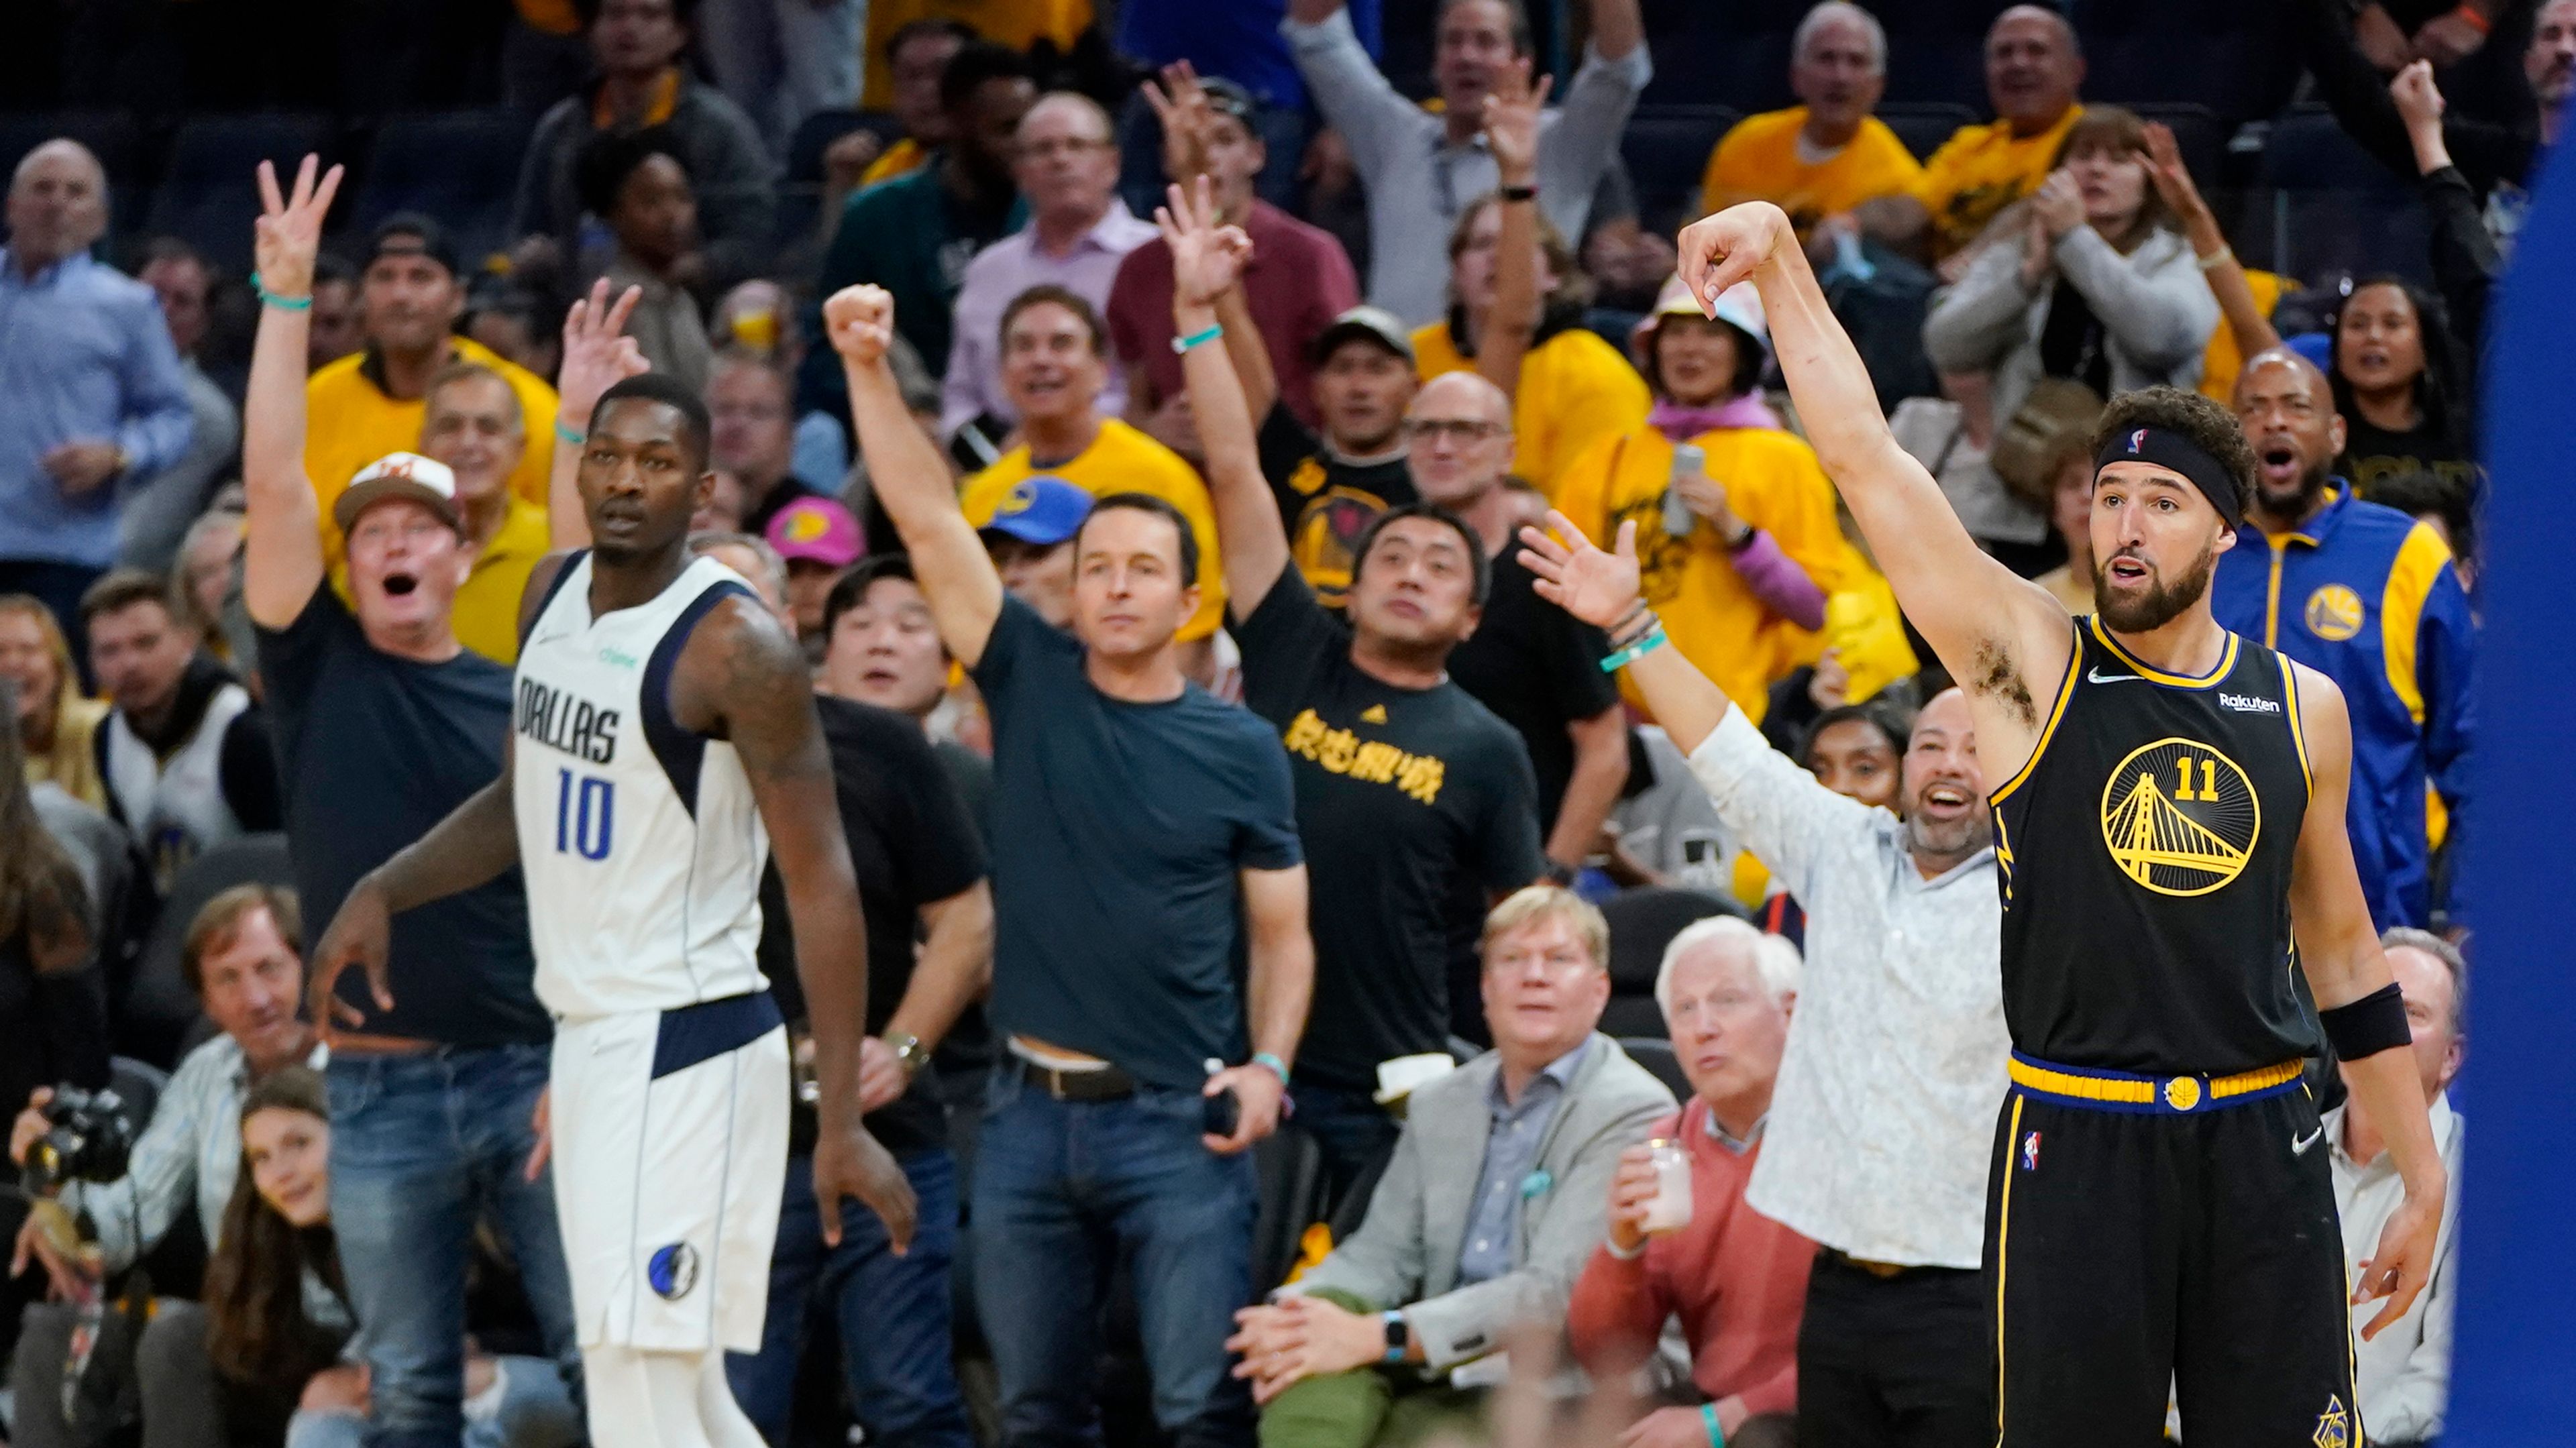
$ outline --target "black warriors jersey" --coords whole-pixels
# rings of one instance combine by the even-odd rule
[[[2008,1025],[2017,1050],[2052,1063],[2146,1074],[2237,1074],[2310,1053],[2315,1034],[2294,993],[2289,889],[2311,779],[2288,658],[2231,635],[2215,671],[2192,679],[2149,668],[2124,652],[2094,618],[2077,618],[2071,664],[2030,762],[1992,795],[2003,898],[2002,981]]]

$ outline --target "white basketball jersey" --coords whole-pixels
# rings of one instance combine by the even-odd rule
[[[535,994],[557,1016],[578,1019],[619,1012],[672,1009],[767,988],[755,960],[767,839],[744,769],[732,745],[681,728],[670,715],[669,694],[674,668],[694,626],[724,597],[752,594],[737,574],[706,558],[695,559],[663,592],[645,603],[592,618],[590,553],[569,560],[540,611],[515,668],[514,806],[536,963]]]

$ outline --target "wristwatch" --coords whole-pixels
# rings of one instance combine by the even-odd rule
[[[1542,877],[1558,887],[1571,887],[1581,873],[1578,867],[1550,857],[1546,861]]]
[[[1392,1364],[1406,1361],[1410,1346],[1410,1332],[1402,1310],[1391,1310],[1382,1314],[1386,1340],[1385,1362]]]
[[[917,1076],[922,1068],[927,1065],[931,1054],[917,1036],[907,1032],[889,1031],[882,1038],[894,1055],[896,1062],[908,1081]]]

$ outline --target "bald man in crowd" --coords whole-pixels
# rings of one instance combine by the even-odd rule
[[[57,138],[33,149],[16,168],[6,201],[8,245],[0,251],[0,391],[10,404],[0,410],[0,593],[27,593],[44,601],[72,639],[74,657],[86,661],[78,613],[80,595],[116,560],[120,507],[128,492],[181,457],[193,435],[192,413],[179,359],[153,290],[87,255],[108,227],[108,190],[103,168],[86,147]]]
[[[1028,225],[984,250],[968,265],[955,308],[955,332],[943,386],[941,429],[944,435],[984,418],[996,439],[1009,431],[1019,416],[1001,384],[1001,317],[1010,302],[1032,287],[1051,284],[1071,290],[1104,314],[1119,266],[1127,254],[1158,235],[1152,222],[1135,217],[1118,197],[1119,156],[1110,119],[1096,102],[1069,91],[1042,96],[1019,122],[1014,177],[1028,209]],[[1112,368],[1097,406],[1104,416],[1120,416],[1126,405],[1124,372]]]

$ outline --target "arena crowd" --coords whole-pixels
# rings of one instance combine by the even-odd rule
[[[0,939],[0,1090],[25,1191],[2,1203],[8,1444],[560,1446],[585,1441],[581,1340],[550,1180],[545,1011],[518,872],[398,918],[385,978],[309,968],[352,886],[501,771],[534,569],[592,538],[576,483],[602,393],[649,373],[703,401],[705,487],[690,546],[740,573],[805,652],[866,923],[865,1123],[912,1184],[915,1223],[817,1207],[807,1071],[763,1325],[725,1377],[767,1443],[1392,1445],[1485,1440],[1497,1402],[1526,1417],[1615,1392],[1620,1444],[1970,1445],[1996,1435],[1986,1197],[2006,1070],[1997,849],[1966,703],[1904,615],[1804,435],[1750,284],[1704,305],[1674,270],[1676,224],[1748,200],[1781,207],[1910,452],[1991,557],[2090,614],[2096,422],[2123,392],[2192,388],[2232,410],[2257,460],[2242,531],[2205,580],[2219,622],[2339,684],[2353,720],[2349,839],[2453,1182],[2429,1290],[2359,1348],[2350,1439],[2424,1445],[2444,1428],[2473,880],[2455,876],[2476,724],[2479,362],[2492,287],[2576,84],[2576,0],[2259,3],[2281,74],[2212,106],[2104,89],[2089,52],[2141,42],[2042,5],[1668,7],[1624,0],[519,0],[511,7],[268,7],[307,33],[260,61],[184,4],[71,7],[36,30],[63,116],[19,115],[0,263]],[[1603,546],[1632,528],[1644,602],[1744,721],[1679,744],[1619,666],[1639,647],[1555,606],[1520,532],[1555,510]],[[2403,1195],[2384,1136],[2312,1059],[2352,1272]],[[772,872],[760,959],[798,1029],[796,943]],[[157,85],[177,139],[118,114]],[[554,828],[587,850],[591,802],[567,797]]]

